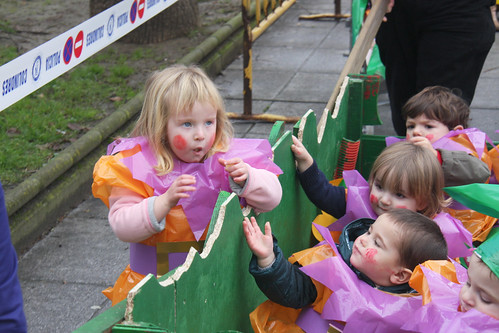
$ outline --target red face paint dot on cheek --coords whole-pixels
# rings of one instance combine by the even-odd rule
[[[180,135],[176,135],[173,139],[173,144],[175,148],[179,150],[183,150],[186,148],[187,144],[186,140]]]
[[[378,202],[378,198],[373,194],[371,194],[370,197],[370,202],[373,204],[377,204]]]
[[[375,261],[374,257],[377,253],[377,250],[375,249],[370,248],[369,250],[368,248],[365,255],[368,262],[372,263],[376,263],[376,259]]]
[[[434,135],[433,134],[430,134],[426,135],[426,138],[430,141],[432,141],[434,137]]]
[[[396,208],[405,209],[407,209],[407,207],[403,205],[399,205],[401,206],[396,206]]]

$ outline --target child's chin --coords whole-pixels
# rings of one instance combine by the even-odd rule
[[[377,216],[381,216],[383,214],[387,212],[387,211],[382,209],[378,207],[374,208],[373,209]]]
[[[358,270],[359,268],[358,269],[359,264],[356,257],[352,256],[350,259],[350,264],[355,268]]]

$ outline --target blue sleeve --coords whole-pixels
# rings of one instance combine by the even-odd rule
[[[23,332],[27,332],[27,325],[23,308],[23,301],[21,289],[17,274],[17,256],[14,248],[11,242],[9,221],[5,203],[4,192],[0,182],[0,332],[10,332],[14,333]]]
[[[342,217],[346,212],[346,193],[344,187],[337,186],[333,186],[319,168],[314,160],[313,164],[306,170],[302,173],[297,171],[297,174],[303,189],[311,202],[320,209],[336,218]]]
[[[276,258],[273,264],[266,268],[260,268],[257,263],[257,259],[253,254],[250,264],[249,270],[261,291],[272,301],[281,305],[298,309],[309,305],[313,303],[317,297],[317,290],[310,277],[301,271],[298,265],[293,265],[283,257],[282,252],[274,237],[274,253]]]

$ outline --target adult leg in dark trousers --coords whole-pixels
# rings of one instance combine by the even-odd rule
[[[495,28],[490,15],[491,0],[396,0],[392,12],[386,15],[387,22],[382,23],[376,37],[376,41],[379,47],[381,59],[386,68],[386,84],[390,101],[393,125],[398,135],[405,136],[405,120],[402,115],[402,108],[407,100],[427,86],[439,85],[460,90],[464,99],[471,104],[474,95],[477,82],[487,55],[495,39]]]

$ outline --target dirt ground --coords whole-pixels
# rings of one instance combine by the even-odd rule
[[[89,1],[73,0],[31,0],[27,1],[17,0],[2,0],[0,4],[0,48],[11,46],[17,47],[20,55],[53,38],[88,19],[90,14]],[[241,0],[199,0],[200,26],[195,33],[190,34],[189,38],[185,37],[173,39],[162,43],[141,45],[125,43],[118,41],[111,46],[119,49],[120,54],[132,54],[136,48],[146,48],[151,50],[154,59],[161,59],[154,61],[149,60],[133,63],[136,70],[134,76],[130,80],[132,86],[142,84],[144,80],[151,71],[156,69],[161,65],[173,63],[187,53],[230,19],[241,12]]]

